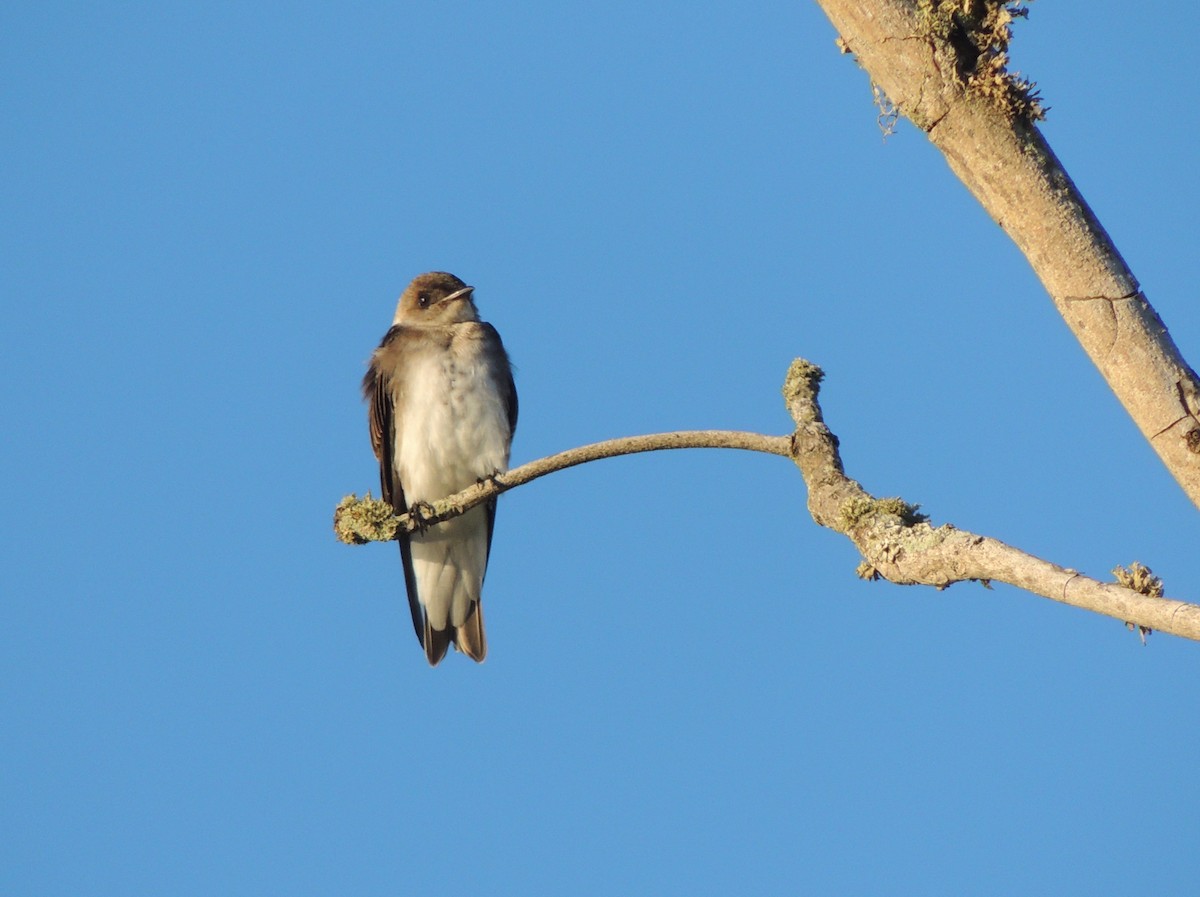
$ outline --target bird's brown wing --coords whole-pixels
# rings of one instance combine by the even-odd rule
[[[406,513],[408,509],[403,488],[395,469],[394,384],[384,365],[380,365],[381,354],[398,335],[399,327],[393,327],[388,331],[372,359],[362,384],[363,394],[369,405],[368,418],[372,447],[380,467],[381,498],[391,504],[396,513]],[[398,540],[404,573],[407,595],[415,633],[422,648],[426,647],[426,624],[424,612],[419,601],[408,534],[403,534]]]
[[[498,332],[490,323],[482,323],[489,352],[493,357],[492,362],[495,369],[503,371],[506,379],[501,385],[510,427],[510,441],[516,429],[518,413],[518,398],[512,374],[512,366]],[[494,497],[485,503],[488,521],[487,538],[487,557],[489,561],[497,506],[497,501]]]

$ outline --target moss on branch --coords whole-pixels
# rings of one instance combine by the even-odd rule
[[[971,93],[997,105],[1011,117],[1031,121],[1044,119],[1046,110],[1037,92],[1035,83],[1008,69],[1012,21],[1028,16],[1028,5],[1012,0],[919,0],[918,19],[926,33],[955,62],[954,69],[959,82]]]

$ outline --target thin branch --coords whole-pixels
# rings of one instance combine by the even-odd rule
[[[391,506],[382,501],[346,496],[335,511],[334,529],[339,539],[349,544],[394,540],[399,536],[460,515],[470,508],[511,489],[554,472],[600,459],[644,452],[690,448],[721,448],[754,451],[789,457],[790,438],[738,431],[705,430],[701,431],[682,431],[618,438],[571,449],[533,461],[479,482],[455,494],[420,509],[420,521],[410,514],[394,515]]]

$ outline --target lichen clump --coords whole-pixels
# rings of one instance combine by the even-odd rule
[[[1164,587],[1162,579],[1154,575],[1149,568],[1136,561],[1127,568],[1118,565],[1111,571],[1120,585],[1144,595],[1155,598],[1161,598],[1164,593]],[[1149,635],[1154,631],[1146,626],[1126,621],[1126,627],[1131,630],[1136,630],[1144,646]]]
[[[1135,561],[1127,569],[1121,566],[1115,567],[1112,572],[1119,584],[1129,589],[1151,597],[1160,598],[1164,595],[1164,588],[1162,579],[1154,575],[1149,568]]]
[[[870,516],[879,514],[898,517],[903,525],[910,526],[927,521],[929,516],[919,512],[919,505],[910,504],[897,497],[878,499],[867,497],[856,497],[848,500],[841,506],[839,523],[841,531],[846,532],[853,528]]]
[[[1012,117],[1033,121],[1044,119],[1046,111],[1032,81],[1008,71],[1009,57],[1008,50],[1012,37],[1011,25],[1014,20],[1028,16],[1027,4],[1013,0],[918,0],[918,14],[927,33],[938,40],[954,58],[956,74],[968,91],[992,101]]]
[[[389,541],[396,538],[399,527],[399,522],[392,507],[388,502],[372,499],[369,492],[365,498],[359,499],[354,493],[342,498],[335,510],[334,519],[334,532],[338,539],[347,544],[364,544],[371,541]]]

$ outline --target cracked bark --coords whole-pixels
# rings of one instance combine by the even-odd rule
[[[958,177],[1023,252],[1070,329],[1142,433],[1193,503],[1200,507],[1200,381],[1184,359],[1121,256],[1034,123],[970,89],[959,74],[963,62],[953,44],[931,33],[921,11],[938,4],[913,0],[817,0],[839,33],[837,44],[845,52],[851,52],[899,113],[924,131]]]

